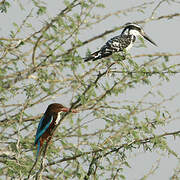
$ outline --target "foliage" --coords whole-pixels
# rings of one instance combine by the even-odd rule
[[[97,34],[82,38],[82,34],[103,23],[108,23],[108,18],[117,17],[126,19],[128,14],[135,13],[142,14],[147,9],[151,9],[152,13],[147,19],[142,19],[136,23],[144,24],[151,21],[159,21],[164,18],[173,21],[175,16],[179,21],[179,13],[156,15],[164,1],[144,3],[136,6],[110,13],[105,9],[105,16],[101,12],[106,5],[96,0],[88,0],[84,1],[78,0],[71,1],[65,0],[64,5],[56,16],[49,18],[49,9],[46,1],[32,0],[31,10],[24,8],[27,2],[18,2],[21,9],[27,16],[18,23],[14,22],[13,27],[5,37],[1,33],[0,44],[1,49],[0,60],[0,97],[1,107],[0,114],[1,146],[0,157],[1,177],[8,177],[20,179],[29,177],[47,179],[102,179],[126,179],[125,169],[134,167],[129,164],[130,154],[134,154],[138,151],[143,152],[164,152],[178,158],[178,154],[171,149],[168,144],[168,136],[180,136],[180,131],[165,132],[161,129],[166,129],[171,121],[175,121],[176,117],[164,104],[176,98],[176,94],[169,97],[157,90],[164,82],[171,81],[171,77],[179,73],[179,64],[170,62],[173,56],[179,56],[180,52],[175,54],[168,52],[160,52],[148,54],[143,53],[138,55],[128,54],[124,61],[119,53],[100,61],[84,63],[82,58],[85,53],[91,52],[89,46],[104,37],[123,28],[123,23],[106,30],[96,28]],[[48,105],[53,102],[58,102],[79,110],[78,115],[64,114],[50,144],[46,144],[40,160],[29,174],[35,158],[34,135],[40,118]],[[5,14],[11,10],[11,2],[3,1],[0,5],[0,11]],[[125,96],[140,90],[142,88],[144,93],[133,98]],[[145,46],[142,39],[137,49]],[[174,172],[174,176],[178,177],[178,167]],[[57,10],[61,7],[57,1]],[[174,0],[167,3],[176,3]]]

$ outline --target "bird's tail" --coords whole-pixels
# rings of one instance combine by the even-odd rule
[[[41,146],[40,141],[39,139],[37,145],[36,160],[37,160],[39,156]]]
[[[99,51],[101,50],[97,51],[93,53],[89,56],[84,58],[84,60],[85,62],[98,60],[99,59],[101,58],[101,51]]]
[[[112,51],[110,51],[106,49],[106,50],[107,51],[103,50],[104,51],[100,50],[93,53],[88,57],[84,58],[84,60],[85,62],[93,60],[91,61],[97,61],[95,60],[101,59],[106,57],[110,57],[108,56],[112,55]]]

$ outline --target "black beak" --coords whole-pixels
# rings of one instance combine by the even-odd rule
[[[141,32],[141,34],[143,37],[154,45],[157,46],[157,45],[145,32]]]

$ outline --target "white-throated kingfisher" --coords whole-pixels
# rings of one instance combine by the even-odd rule
[[[54,128],[58,123],[61,117],[60,114],[63,112],[69,112],[70,110],[69,108],[65,107],[61,104],[55,103],[49,105],[46,111],[42,117],[39,123],[38,128],[36,134],[35,141],[35,145],[37,145],[37,151],[36,158],[37,160],[40,152],[40,150],[45,140],[47,141],[49,137],[50,138],[51,138],[52,132]],[[71,112],[76,113],[77,113],[77,110],[73,109],[71,109]]]

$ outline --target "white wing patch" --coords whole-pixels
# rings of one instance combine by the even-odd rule
[[[61,113],[63,112],[58,112],[57,118],[56,119],[55,124],[56,126],[59,122],[61,117]]]
[[[113,44],[112,45],[116,47],[119,47],[119,42],[115,41],[111,43]]]

